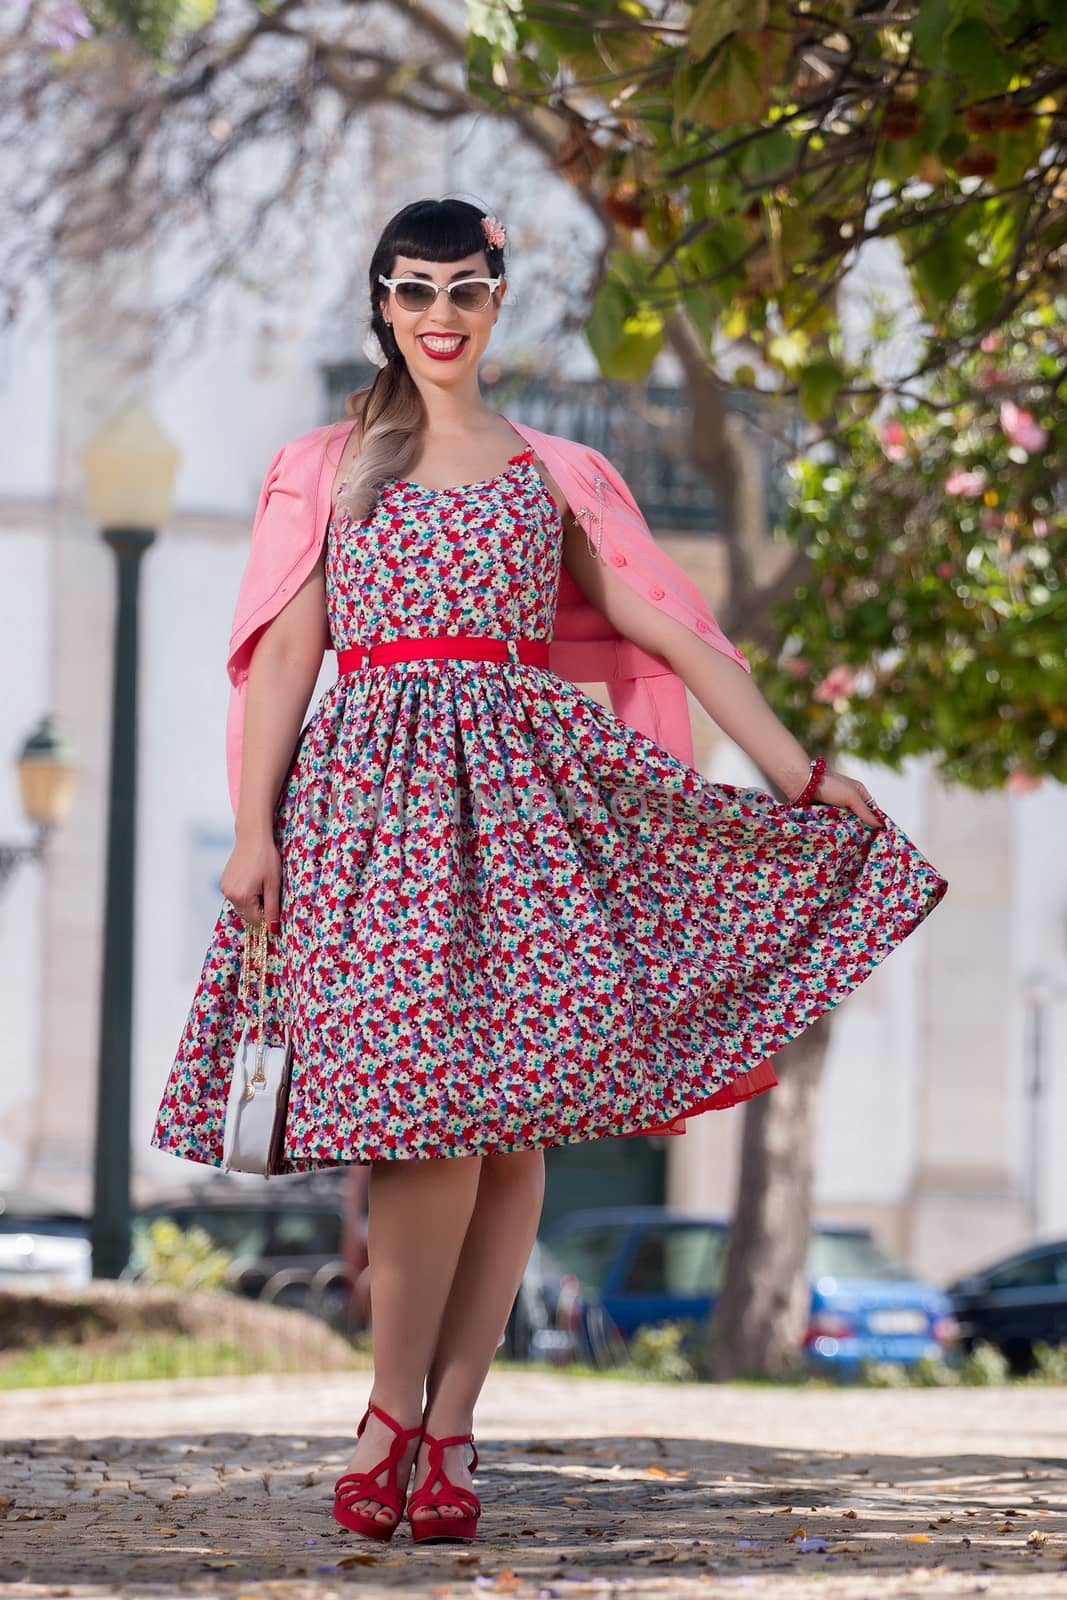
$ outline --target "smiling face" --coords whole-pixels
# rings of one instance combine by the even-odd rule
[[[507,285],[502,279],[484,310],[466,313],[454,305],[447,293],[439,293],[434,303],[424,311],[405,310],[392,292],[383,289],[382,311],[413,376],[421,373],[438,381],[449,381],[449,374],[471,374],[488,344]],[[441,286],[467,278],[492,277],[484,251],[450,262],[432,262],[396,255],[389,276],[393,278],[415,278]]]

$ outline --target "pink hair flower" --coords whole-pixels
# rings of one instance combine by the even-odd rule
[[[482,215],[481,222],[483,232],[488,243],[495,248],[503,248],[507,237],[505,228],[502,222],[494,216],[488,215]]]

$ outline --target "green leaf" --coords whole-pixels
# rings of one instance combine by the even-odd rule
[[[766,20],[767,0],[699,0],[692,13],[687,53],[691,60],[698,60],[708,55],[730,34],[741,29],[748,31],[762,26]]]
[[[912,27],[912,38],[915,51],[933,72],[940,73],[945,66],[945,43],[951,25],[961,12],[958,0],[920,0]]]
[[[758,32],[734,35],[715,57],[700,79],[695,92],[679,107],[684,117],[701,122],[715,129],[732,128],[736,125],[757,121],[769,107],[772,89],[781,60],[781,51],[770,48],[772,36]]]
[[[947,41],[947,59],[951,70],[964,79],[969,90],[975,98],[998,95],[1007,91],[1012,82],[1012,63],[1003,55],[995,35],[985,23],[975,18],[967,18],[952,29]]]
[[[637,381],[646,377],[663,343],[663,323],[660,314],[648,308],[636,305],[624,286],[608,275],[600,286],[586,328],[586,335],[604,376],[624,381]]]
[[[937,321],[959,292],[963,276],[964,255],[959,243],[951,232],[947,232],[930,245],[921,249],[909,266],[912,280],[926,313]]]
[[[739,165],[744,177],[751,182],[759,182],[776,176],[792,167],[794,155],[794,141],[784,129],[769,129],[742,149]]]
[[[816,423],[822,421],[831,414],[838,394],[844,382],[844,375],[839,365],[829,357],[823,357],[803,368],[799,376],[799,399],[802,412],[808,420]]]
[[[1061,14],[1058,18],[1050,19],[1049,25],[1041,40],[1041,51],[1055,66],[1067,66],[1067,20]]]

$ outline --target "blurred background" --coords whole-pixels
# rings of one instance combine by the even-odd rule
[[[132,1214],[206,1228],[243,1292],[365,1323],[358,1284],[365,1175],[342,1170],[314,1181],[220,1177],[148,1147],[150,1129],[220,903],[219,875],[233,842],[224,763],[227,636],[265,465],[285,439],[342,415],[345,395],[374,377],[364,272],[381,225],[417,196],[460,194],[505,220],[510,238],[509,294],[481,375],[486,401],[511,417],[603,448],[628,480],[658,540],[697,583],[767,685],[787,674],[783,628],[736,594],[736,541],[746,535],[753,593],[781,598],[796,453],[827,459],[810,411],[770,403],[777,356],[730,332],[725,310],[708,338],[732,450],[730,495],[693,445],[706,408],[686,345],[669,332],[629,372],[602,330],[606,262],[650,253],[615,166],[577,177],[565,139],[453,85],[436,121],[395,82],[375,94],[338,83],[255,127],[266,81],[300,87],[292,36],[268,39],[230,104],[191,91],[193,45],[175,45],[185,124],[166,124],[153,64],[77,9],[28,9],[20,42],[43,104],[63,111],[43,129],[24,93],[20,136],[5,145],[6,168],[51,172],[68,187],[51,196],[69,225],[28,239],[0,349],[0,992],[4,1017],[0,1103],[3,1282],[88,1281],[92,1216],[113,1170],[108,1214],[123,1215],[127,1141]],[[816,1294],[804,1313],[806,1346],[890,1358],[898,1335],[915,1358],[950,1344],[968,1310],[943,1291],[1000,1262],[1016,1307],[1044,1306],[1037,1338],[1053,1338],[1067,1298],[1067,1065],[1067,802],[1062,783],[1021,767],[974,784],[947,766],[933,740],[884,764],[858,735],[840,757],[950,882],[948,899],[835,1013],[818,1040],[819,1094],[804,1103],[810,1150],[811,1283],[895,1284],[856,1311]],[[663,1317],[706,1317],[720,1281],[742,1170],[743,1109],[693,1119],[683,1139],[624,1139],[549,1151],[543,1251],[508,1333],[516,1353],[600,1352]],[[912,292],[894,247],[877,243],[849,263],[835,300],[841,331],[857,347],[887,307],[906,312]],[[709,779],[767,787],[762,776],[691,699],[697,764]],[[800,690],[844,725],[856,716],[855,662],[824,660]],[[431,48],[413,23],[382,7],[362,43],[395,61]],[[120,109],[143,110],[128,214],[115,211],[114,175],[91,136],[121,165]],[[320,158],[306,185],[289,165],[298,125]],[[130,848],[108,901],[108,828]],[[108,522],[153,533],[136,551],[100,534]],[[108,512],[105,487],[125,475],[133,509]],[[214,60],[223,16],[189,37]],[[880,341],[882,362],[906,363],[908,338]],[[131,978],[131,1011],[124,1038],[119,967]],[[86,448],[107,458],[93,499]],[[813,591],[797,603],[800,618],[830,605]],[[465,10],[450,4],[437,14],[462,35]],[[98,1095],[103,1073],[113,1099],[102,1131]]]

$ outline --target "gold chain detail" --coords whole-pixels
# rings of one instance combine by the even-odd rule
[[[587,547],[594,560],[598,559],[602,541],[603,509],[603,488],[606,481],[597,473],[595,479],[595,485],[598,498],[598,517],[596,543],[595,549],[589,538],[588,530],[582,522],[583,528],[586,533]],[[578,514],[580,520],[584,514],[591,515],[590,508],[582,506]]]
[[[248,1000],[251,981],[251,968],[255,966],[258,993],[257,998],[258,1027],[257,1034],[256,1065],[248,1090],[248,1099],[254,1092],[253,1085],[264,1086],[266,1082],[263,1061],[265,1050],[265,1033],[267,945],[267,928],[265,919],[256,924],[245,924],[239,978],[239,995],[242,1000]]]

